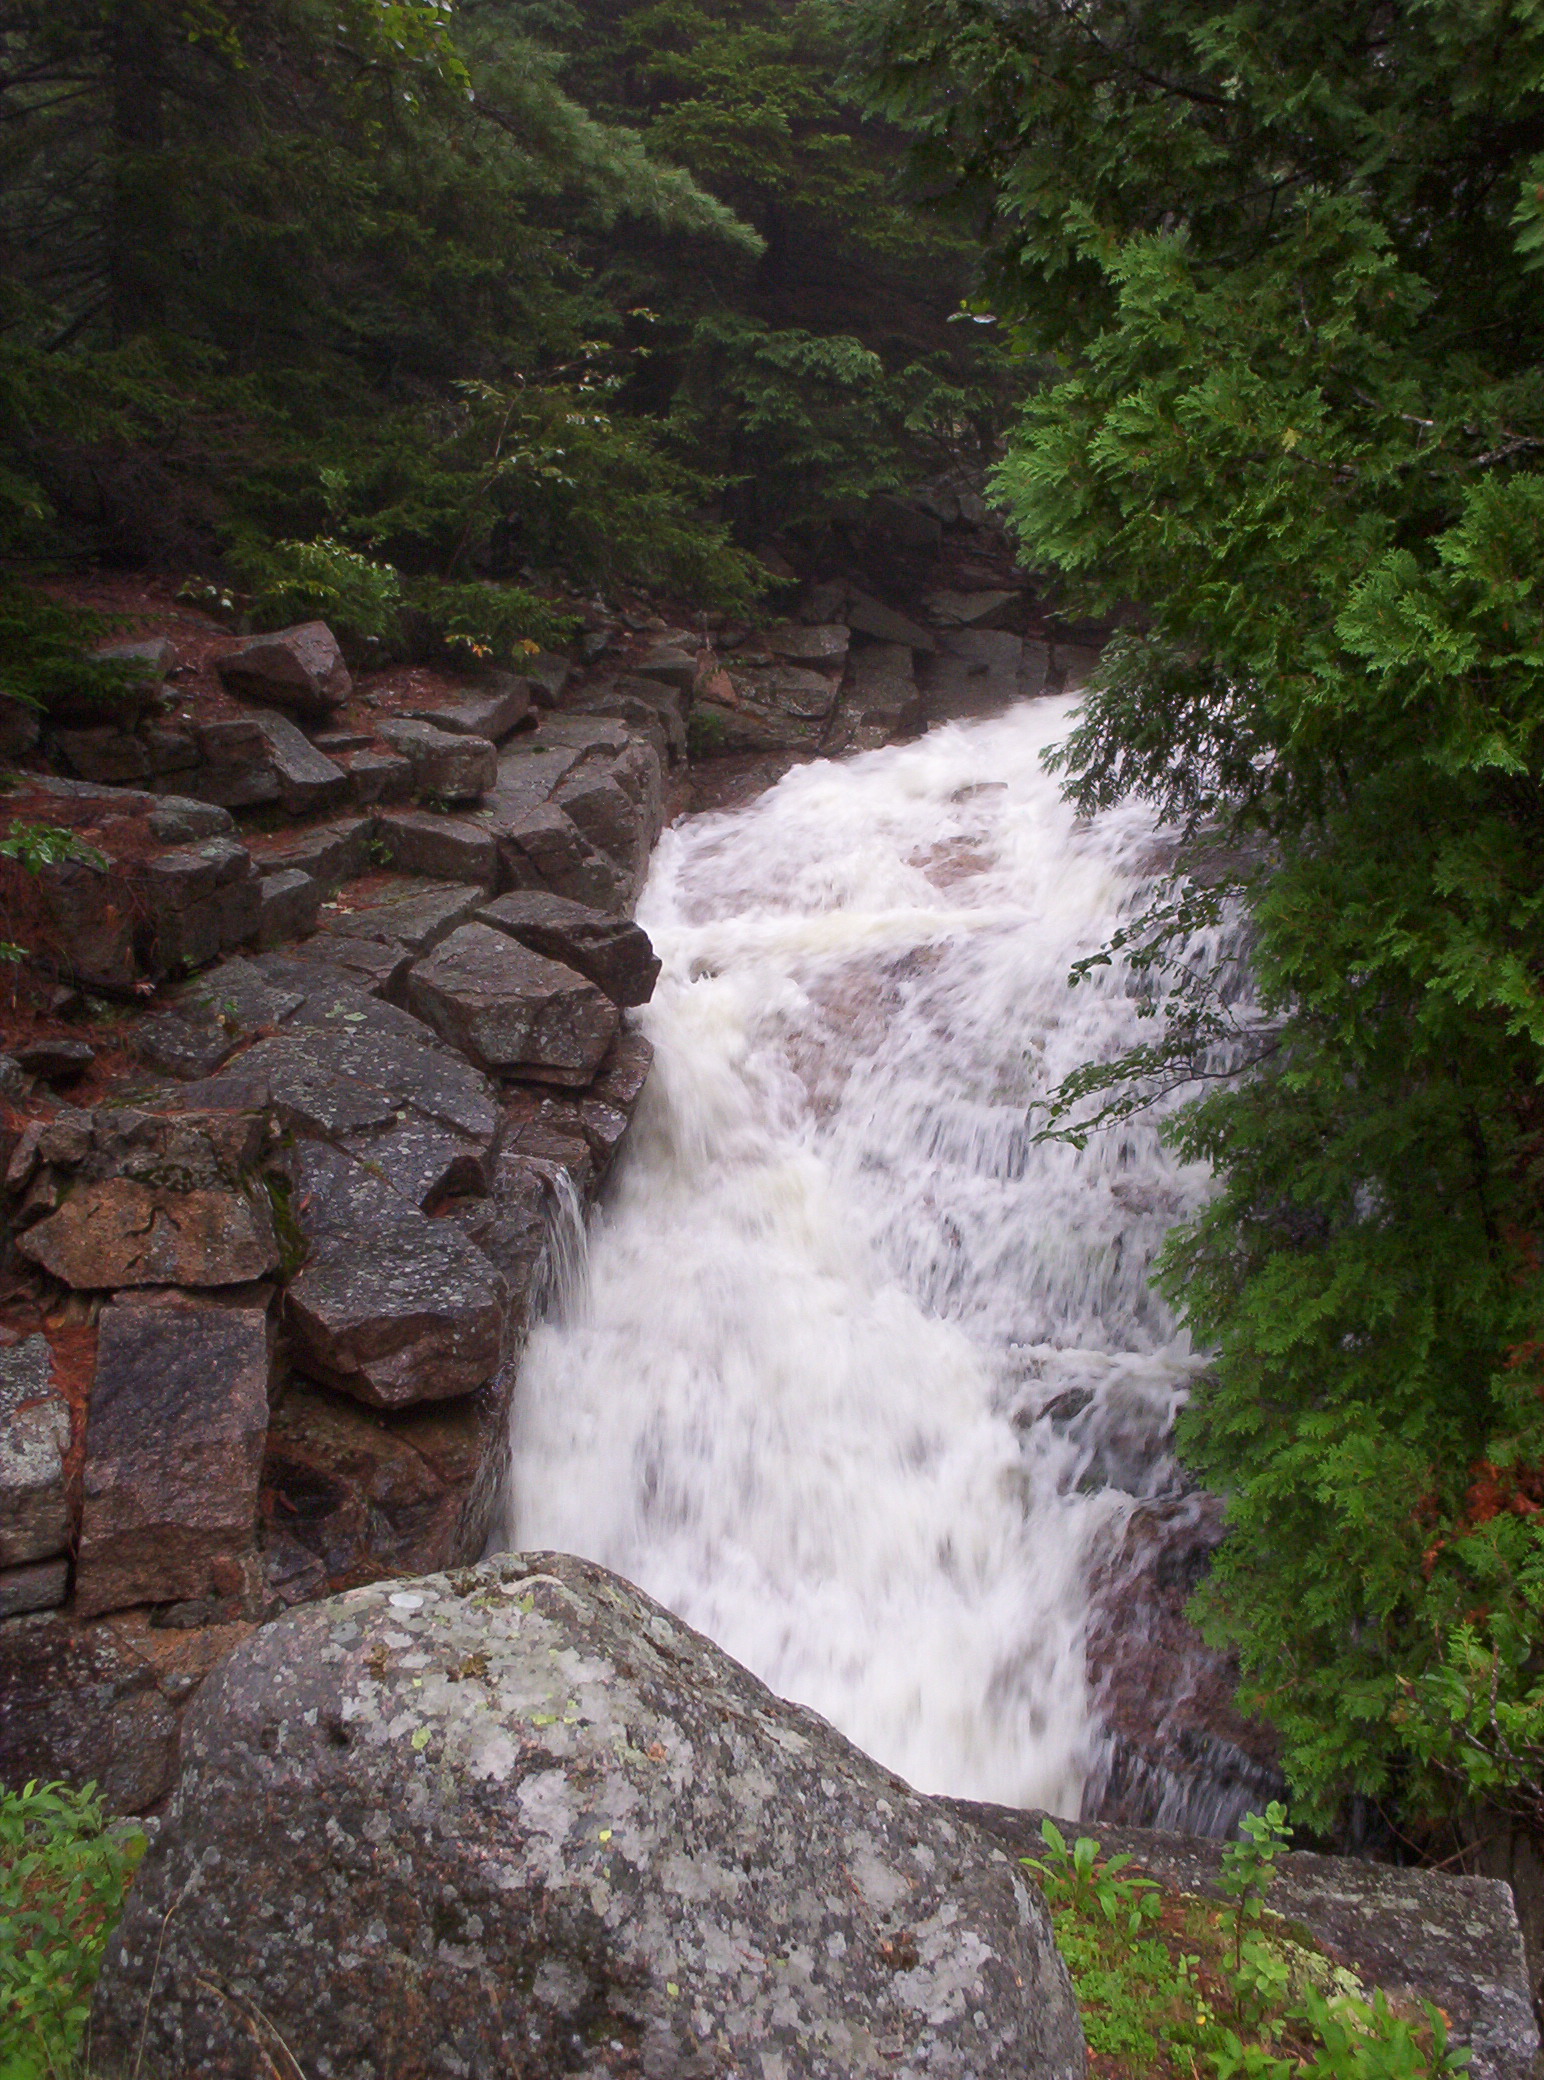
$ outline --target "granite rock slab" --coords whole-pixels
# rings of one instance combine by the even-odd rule
[[[191,1708],[179,1791],[111,1940],[93,2008],[93,2049],[110,2068],[143,2047],[151,2070],[249,2080],[261,2067],[241,2010],[258,2009],[302,2069],[342,2080],[418,2080],[437,2073],[549,2073],[603,2069],[681,2076],[741,2072],[792,2080],[1083,2080],[1086,2053],[1070,1987],[1039,1895],[1008,1856],[855,1749],[815,1714],[778,1699],[737,1663],[634,1588],[590,1563],[546,1553],[508,1555],[463,1572],[365,1588],[283,1617],[240,1647]]]

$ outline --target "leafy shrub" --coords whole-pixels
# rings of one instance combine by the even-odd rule
[[[506,664],[542,649],[557,649],[571,640],[581,625],[577,617],[559,612],[546,601],[518,586],[423,580],[408,588],[412,607],[434,639],[456,663]]]
[[[1289,1835],[1283,1809],[1274,1803],[1265,1814],[1246,1817],[1243,1838],[1225,1850],[1221,1879],[1228,1904],[1164,1893],[1123,1855],[1102,1859],[1097,1841],[1082,1836],[1070,1847],[1052,1820],[1041,1823],[1046,1857],[1025,1860],[1043,1885],[1059,1949],[1069,1970],[1090,2050],[1112,2080],[1195,2080],[1204,2070],[1215,2080],[1433,2080],[1462,2071],[1471,2054],[1449,2049],[1442,2015],[1428,2004],[1421,2019],[1397,2013],[1379,1991],[1369,1995],[1351,1975],[1302,1943],[1301,1933],[1268,1915],[1265,1904],[1277,1857]]]
[[[88,2021],[90,1996],[109,1934],[117,1920],[147,1839],[138,1829],[107,1821],[94,1783],[75,1791],[64,1784],[29,1782],[18,1792],[0,1794],[0,2074],[7,2080],[58,2080],[72,2070]]]
[[[277,627],[309,619],[325,619],[342,638],[383,640],[397,634],[402,600],[401,576],[392,565],[378,562],[334,539],[265,541],[253,534],[242,534],[230,552],[229,563],[248,589],[250,610],[259,626]]]

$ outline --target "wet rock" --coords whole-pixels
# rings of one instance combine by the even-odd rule
[[[298,868],[311,874],[324,888],[333,889],[365,872],[371,861],[371,846],[377,830],[374,817],[344,815],[316,825],[307,830],[285,834],[281,840],[264,848],[257,864],[264,874]]]
[[[837,672],[845,663],[850,643],[850,628],[841,624],[814,625],[787,623],[768,630],[761,640],[774,657],[796,664],[806,664]]]
[[[360,805],[395,802],[407,799],[412,794],[413,776],[411,763],[399,753],[366,748],[352,753],[341,754],[341,762],[348,774],[351,798]]]
[[[647,680],[654,680],[688,695],[692,692],[697,674],[697,659],[694,655],[668,642],[659,642],[650,647],[643,657],[630,666],[631,675]]]
[[[96,1060],[95,1050],[85,1041],[71,1038],[54,1038],[37,1041],[19,1048],[16,1059],[25,1072],[57,1087],[77,1082]]]
[[[449,1041],[489,1069],[562,1084],[581,1085],[590,1082],[612,1044],[619,1023],[616,1007],[593,982],[482,923],[459,926],[432,954],[414,964],[407,981],[410,1006]]]
[[[500,753],[496,783],[479,819],[493,832],[545,803],[558,783],[578,764],[586,742],[568,743],[548,735],[549,728],[562,729],[570,718],[546,718],[540,731],[517,738]]]
[[[239,956],[222,962],[176,993],[164,1011],[134,1020],[127,1034],[129,1047],[149,1066],[186,1080],[208,1077],[246,1040],[265,1029],[278,1026],[303,1004],[303,990],[273,986],[252,962]],[[260,899],[270,880],[282,882],[283,876],[270,876],[260,883]]]
[[[390,940],[417,953],[425,952],[475,912],[482,898],[480,890],[463,884],[426,881],[415,876],[355,908],[329,915],[326,928],[331,936]]]
[[[1046,646],[1003,631],[975,629],[944,633],[939,654],[922,660],[917,675],[930,723],[1000,712],[1016,700],[1035,697],[1044,690],[1048,654]]]
[[[902,646],[914,652],[933,653],[938,649],[937,636],[918,623],[856,589],[849,597],[845,615],[846,622],[854,633],[872,638],[882,643]]]
[[[69,1588],[69,1563],[63,1557],[12,1568],[0,1568],[0,1621],[30,1613],[56,1609],[66,1601]]]
[[[510,673],[497,673],[486,691],[413,711],[413,718],[432,725],[442,731],[500,742],[528,718],[532,704],[530,680]]]
[[[271,1554],[298,1546],[318,1564],[314,1572],[281,1565],[280,1581],[308,1578],[306,1597],[392,1576],[409,1575],[475,1560],[487,1535],[486,1513],[472,1509],[469,1482],[447,1477],[417,1445],[426,1427],[420,1412],[386,1415],[322,1388],[296,1381],[287,1388],[271,1421],[263,1471],[262,1509],[265,1545]]]
[[[176,1775],[178,1714],[162,1693],[154,1666],[128,1649],[107,1622],[82,1627],[58,1615],[16,1617],[0,1624],[0,1782],[15,1786],[32,1779],[96,1782],[110,1813],[141,1813],[170,1791]]]
[[[102,1310],[86,1444],[83,1511],[75,1581],[75,1611],[82,1618],[136,1604],[209,1596],[224,1600],[250,1593],[256,1578],[254,1561],[258,1490],[272,1369],[271,1288],[262,1287],[218,1300],[173,1292],[118,1300]]]
[[[316,813],[343,803],[349,792],[348,774],[311,743],[290,718],[270,709],[258,709],[253,716],[261,736],[268,763],[278,782],[279,798],[286,813],[295,817]]]
[[[560,807],[551,802],[494,827],[501,880],[517,888],[542,888],[599,909],[618,910],[625,908],[632,896],[632,876],[596,849]]]
[[[13,697],[0,695],[0,757],[8,759],[23,755],[36,747],[41,735],[41,718],[37,709]]]
[[[164,845],[184,846],[209,837],[234,835],[236,826],[229,810],[217,804],[176,796],[163,796],[149,814],[148,823],[152,835]]]
[[[615,770],[586,768],[560,784],[553,797],[553,805],[560,809],[592,847],[618,870],[624,887],[624,907],[631,908],[644,882],[653,834],[648,815],[624,788]]]
[[[259,922],[257,938],[260,947],[270,947],[287,940],[303,937],[315,930],[323,893],[320,882],[300,868],[290,868],[263,877],[259,884]]]
[[[446,2070],[554,2072],[574,2064],[574,2043],[621,2044],[637,2071],[689,2074],[720,2068],[844,2080],[903,2071],[933,2080],[1081,2080],[1086,2056],[1071,1994],[1038,1895],[1007,1857],[862,1755],[813,1714],[788,1704],[638,1591],[584,1562],[546,1554],[507,1557],[461,1575],[368,1589],[283,1618],[242,1646],[191,1709],[179,1798],[138,1877],[95,1996],[93,2050],[110,2066],[140,2045],[155,2070],[256,2075],[261,2065],[238,2008],[203,1988],[229,1985],[256,2006],[302,2067],[356,2080],[380,2071],[382,2017],[391,2016],[392,2072],[402,2080]],[[158,1995],[145,2001],[159,1955]]]
[[[618,1006],[638,1006],[650,1000],[661,965],[643,928],[624,916],[607,914],[543,891],[516,891],[477,909],[477,920],[511,936],[536,953],[563,964],[593,982]]]
[[[256,938],[260,920],[259,873],[246,847],[233,838],[215,837],[153,857],[146,865],[145,878],[149,915],[147,964],[156,974],[175,974],[179,969],[203,966],[219,954]]]
[[[201,763],[201,755],[191,729],[180,724],[151,722],[142,725],[141,734],[146,750],[151,772],[158,776],[194,769]]]
[[[325,622],[304,623],[253,639],[219,661],[217,669],[222,680],[233,692],[298,714],[324,716],[346,700],[353,687],[339,647]]]
[[[526,659],[524,665],[524,672],[531,685],[533,698],[539,706],[554,708],[562,696],[573,669],[567,659],[553,653],[541,652]]]
[[[230,809],[249,808],[280,801],[280,780],[269,754],[266,738],[255,715],[246,713],[197,721],[192,725],[202,763],[181,782],[192,796]]]
[[[577,699],[571,713],[616,718],[648,739],[662,767],[677,765],[686,757],[686,722],[687,698],[675,687],[626,674],[607,686],[599,687]]]
[[[71,1529],[66,1493],[66,1462],[71,1440],[71,1416],[67,1399],[54,1383],[50,1348],[45,1337],[38,1333],[0,1350],[0,1567],[11,1569],[63,1553],[68,1545]]]
[[[1058,692],[1077,692],[1087,683],[1100,663],[1101,651],[1095,646],[1058,641],[1053,644],[1050,676],[1055,681]]]
[[[296,963],[314,964],[334,974],[341,974],[376,996],[389,999],[398,995],[411,959],[408,949],[395,942],[366,938],[356,938],[324,932],[288,949]]]
[[[1122,1542],[1104,1558],[1091,1579],[1087,1656],[1091,1706],[1103,1730],[1101,1746],[1084,1788],[1084,1814],[1090,1819],[1219,1836],[1230,1834],[1243,1814],[1287,1796],[1274,1729],[1248,1717],[1233,1703],[1239,1672],[1235,1657],[1206,1645],[1184,1613],[1224,1534],[1222,1502],[1197,1494],[1140,1503],[1132,1510]]]
[[[73,771],[85,780],[109,784],[123,784],[147,778],[152,769],[146,746],[139,737],[123,730],[106,728],[55,731],[51,740],[53,747]]]
[[[1021,600],[1021,594],[1007,591],[984,590],[971,592],[939,591],[925,595],[923,604],[935,624],[944,628],[1000,628]]]
[[[378,819],[378,837],[390,863],[396,871],[492,889],[498,875],[498,856],[493,836],[479,823],[421,812],[391,811]]]
[[[836,701],[839,683],[835,677],[817,671],[789,665],[757,667],[736,665],[730,676],[738,696],[754,710],[796,721],[820,721],[829,715]]]
[[[393,719],[381,723],[381,734],[410,763],[415,791],[451,802],[474,800],[494,787],[498,768],[496,747],[487,738],[448,731],[421,720]]]
[[[119,1177],[78,1184],[59,1208],[15,1239],[18,1252],[73,1289],[98,1290],[151,1285],[223,1286],[266,1277],[279,1269],[279,1253],[268,1202],[261,1192],[202,1188],[179,1192]]]
[[[112,641],[96,647],[92,655],[104,659],[126,661],[142,667],[149,677],[157,681],[163,681],[178,666],[178,653],[172,640],[164,636]]]
[[[35,886],[48,918],[47,952],[65,972],[87,986],[121,992],[131,990],[141,973],[135,943],[143,921],[143,901],[129,881],[119,873],[75,858],[42,864],[35,875]]]
[[[472,1392],[494,1376],[501,1355],[505,1292],[487,1259],[450,1223],[427,1219],[365,1166],[339,1150],[308,1142],[294,1151],[295,1213],[309,1247],[305,1267],[287,1288],[286,1305],[294,1362],[304,1373],[374,1406],[393,1408]]]
[[[619,1108],[631,1116],[643,1091],[653,1059],[653,1045],[640,1033],[624,1025],[586,1095],[598,1101]]]

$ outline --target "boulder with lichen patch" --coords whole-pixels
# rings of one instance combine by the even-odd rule
[[[778,2075],[780,2080],[1082,2080],[1086,2055],[1073,1998],[1040,1897],[1016,1862],[857,1750],[817,1715],[779,1699],[719,1649],[616,1575],[567,1556],[525,1553],[458,1574],[369,1587],[283,1617],[242,1645],[192,1708],[174,1808],[143,1865],[96,1990],[92,2049],[108,2071],[143,2055],[147,2071],[254,2079],[277,2043],[299,2069],[349,2080],[464,2074]]]

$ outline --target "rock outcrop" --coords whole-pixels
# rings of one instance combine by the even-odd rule
[[[1070,1988],[1039,1896],[1015,1862],[873,1762],[812,1713],[781,1701],[707,1640],[617,1577],[569,1557],[535,1553],[394,1587],[376,1586],[293,1614],[247,1641],[205,1690],[190,1720],[178,1796],[136,1882],[95,1994],[92,2052],[102,2068],[255,2080],[280,2045],[299,2069],[349,2080],[477,2073],[678,2074],[749,2072],[802,2080],[905,2074],[925,2080],[1082,2080],[1086,2056]]]

